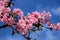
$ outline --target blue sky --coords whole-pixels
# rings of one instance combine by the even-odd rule
[[[11,8],[19,8],[24,12],[24,16],[25,14],[26,16],[29,11],[30,13],[36,10],[40,12],[44,11],[42,10],[50,11],[52,15],[51,22],[55,23],[60,22],[60,0],[15,0],[15,5]],[[58,31],[54,31],[56,30],[51,31],[47,29],[44,28],[42,31],[38,31],[35,33],[31,33],[31,37],[33,38],[37,38],[37,40],[60,40],[60,30]],[[19,34],[16,34],[12,36],[11,33],[12,30],[9,28],[4,28],[6,29],[1,29],[0,32],[0,40],[26,40],[24,37]],[[37,37],[36,33],[40,35],[40,37]],[[1,22],[0,24],[2,25]],[[32,40],[33,40],[33,39],[32,38]]]

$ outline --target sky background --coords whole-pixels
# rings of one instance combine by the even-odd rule
[[[52,15],[51,22],[54,23],[60,22],[60,0],[15,0],[15,5],[11,8],[20,8],[24,13],[24,15],[27,15],[28,11],[30,13],[36,10],[39,12],[46,11],[50,11]],[[60,30],[56,31],[55,30],[51,31],[47,29],[44,28],[42,31],[38,31],[35,33],[31,33],[31,37],[34,38],[36,38],[38,40],[60,40]],[[0,32],[0,40],[26,40],[24,37],[19,34],[16,34],[12,36],[11,33],[12,29],[8,28],[4,28],[6,29],[1,29]],[[37,37],[36,33],[40,35],[40,37]],[[0,23],[1,26],[3,24],[1,23]],[[32,40],[33,40],[33,39],[32,38]]]

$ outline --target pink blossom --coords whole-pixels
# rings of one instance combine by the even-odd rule
[[[52,24],[49,25],[51,26],[49,27],[54,29],[55,28],[55,24],[50,23]]]
[[[18,25],[17,24],[16,29],[18,32],[22,32],[22,28]]]
[[[40,23],[42,26],[45,22],[43,18],[40,19]]]
[[[20,19],[18,23],[17,22],[17,27],[16,28],[19,32],[23,32],[26,25],[26,23],[24,19]]]
[[[2,12],[5,8],[4,7],[0,7],[0,11]]]
[[[39,12],[35,11],[36,12],[32,12],[32,15],[36,18],[40,18],[41,16]]]
[[[18,23],[17,24],[20,28],[24,28],[26,24],[25,20],[24,19],[20,19]]]
[[[56,30],[60,29],[60,23],[57,23],[56,27],[55,25],[55,30]]]
[[[42,14],[41,12],[41,17],[43,17],[47,19],[50,19],[52,15],[51,15],[49,11],[48,13],[45,11],[44,10]]]
[[[22,31],[22,35],[27,35],[27,34],[29,30],[28,29],[25,29]]]
[[[2,13],[2,11],[0,11],[0,16]]]
[[[13,12],[14,13],[16,14],[20,13],[20,9],[14,9]]]
[[[41,13],[41,17],[45,17],[46,15],[46,11],[44,11]]]
[[[50,19],[52,15],[51,14],[49,11],[46,15],[46,18],[49,19]]]
[[[23,35],[27,35],[27,34],[29,30],[32,26],[32,24],[26,24],[26,28],[22,31]]]
[[[31,27],[32,27],[32,23],[29,23],[31,22],[27,19],[23,20],[25,19],[20,19],[18,23],[17,24],[17,28],[16,28],[20,33],[21,31],[23,35],[26,35]],[[30,22],[28,23],[26,25],[26,22]]]
[[[33,19],[29,19],[29,23],[33,24],[35,21]]]
[[[50,12],[48,12],[49,17],[51,17],[52,16]]]
[[[23,11],[22,13],[21,9],[14,9],[13,12],[14,13],[19,15],[21,19],[22,17],[23,19]]]
[[[8,2],[10,0],[3,0],[3,2]]]
[[[27,15],[27,19],[28,17],[30,19],[32,16],[29,12]]]
[[[15,25],[15,22],[11,16],[9,19],[8,17],[7,23],[8,25],[13,26],[14,23]]]
[[[47,20],[45,21],[49,27],[51,24],[51,23],[49,19],[45,19]]]
[[[39,20],[33,16],[31,16],[29,20],[28,18],[29,22],[30,23],[32,24],[37,22]]]
[[[7,14],[11,12],[11,10],[8,6],[6,9],[5,7],[4,13],[8,13]]]
[[[3,22],[5,21],[6,23],[7,19],[7,16],[5,15],[2,16],[4,17],[0,20]]]
[[[31,22],[35,23],[38,22],[38,18],[36,18],[33,16],[30,18],[34,21]]]
[[[33,15],[29,13],[28,12],[27,19],[28,17],[27,21],[28,19],[30,24],[31,22],[32,24],[37,22],[38,20],[39,19],[33,16],[35,15]]]
[[[2,1],[0,1],[0,7],[3,7],[4,6],[4,2]]]
[[[32,24],[26,24],[26,29],[30,29],[32,26]]]

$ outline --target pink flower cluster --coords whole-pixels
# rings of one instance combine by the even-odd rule
[[[16,7],[13,11],[14,15],[17,15],[15,14],[19,15],[20,18],[23,18],[23,11],[22,13],[21,9],[18,8],[17,10]]]
[[[42,25],[46,23],[48,26],[51,26],[49,27],[57,30],[60,28],[60,23],[55,24],[57,25],[51,23],[50,20],[51,16],[52,16],[50,12],[43,11],[42,13],[35,11],[31,13],[28,13],[27,16],[24,16],[24,15],[21,9],[18,8],[18,9],[15,8],[11,13],[11,11],[10,7],[4,7],[7,6],[9,1],[7,0],[1,0],[0,3],[0,21],[5,22],[7,23],[5,24],[7,24],[12,27],[13,27],[14,24],[18,25],[16,27],[16,29],[17,31],[22,32],[23,35],[26,35],[29,31],[34,25],[32,24],[37,24],[35,23],[40,22],[38,23]],[[17,14],[20,18],[18,21],[17,23],[14,19],[14,16],[15,18]],[[10,14],[11,14],[11,15],[10,16]]]
[[[50,12],[46,12],[44,11],[41,13],[40,13],[36,11],[34,12],[31,13],[33,14],[28,13],[28,15],[23,18],[21,18],[17,24],[17,29],[18,31],[23,33],[24,35],[28,33],[29,29],[33,28],[31,27],[35,25],[32,24],[36,24],[38,22],[42,25],[45,23],[52,28],[57,30],[58,29],[60,28],[60,23],[59,23],[56,25],[55,26],[50,23],[50,20],[51,16]],[[39,21],[37,20],[40,19]]]

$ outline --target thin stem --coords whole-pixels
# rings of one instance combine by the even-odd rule
[[[52,30],[54,28],[50,28],[48,27],[42,26],[42,27]]]
[[[16,29],[9,25],[9,26],[19,34],[20,34],[19,31],[16,30]]]
[[[0,29],[8,27],[10,25],[5,24],[7,25],[0,26]],[[11,27],[11,28],[17,32],[19,34],[20,34],[15,28]]]

